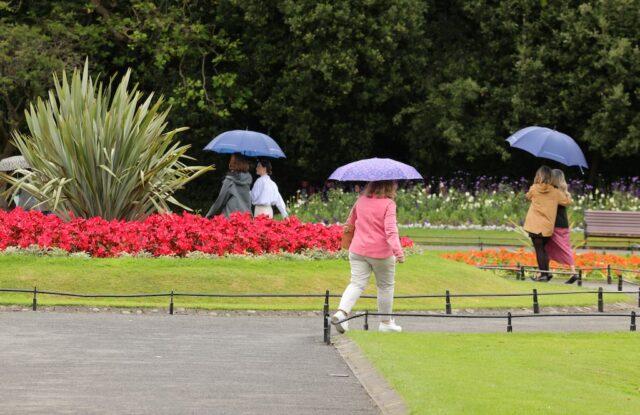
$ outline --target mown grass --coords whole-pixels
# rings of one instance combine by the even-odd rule
[[[372,332],[357,331],[348,333],[407,403],[412,414],[598,414],[640,414],[640,365],[633,363],[640,339],[636,333],[567,333],[561,334],[539,333],[479,334],[405,333],[391,335]]]
[[[471,230],[412,228],[400,228],[400,235],[411,237],[417,244],[434,245],[469,245],[478,244],[481,239],[485,245],[490,244],[498,245],[502,244],[527,246],[528,242],[526,237],[516,232],[500,230]],[[598,249],[602,247],[612,247],[629,248],[629,243],[626,239],[612,238],[593,238],[588,241],[589,248]],[[571,232],[571,238],[573,247],[583,247],[584,241],[584,232]],[[635,240],[636,250],[640,241]]]
[[[349,263],[344,260],[297,260],[242,258],[201,259],[131,258],[96,259],[63,257],[45,257],[14,255],[0,256],[0,288],[18,288],[60,291],[80,293],[112,293],[123,294],[168,292],[172,290],[186,292],[242,294],[251,293],[324,293],[327,288],[333,294],[341,294],[349,280]],[[511,280],[464,264],[442,259],[436,251],[409,257],[406,263],[397,266],[396,294],[444,294],[446,289],[453,293],[513,293],[530,292],[535,286],[540,292],[576,290],[576,287],[554,286]],[[302,310],[319,310],[323,303],[322,298],[275,298],[253,299],[177,297],[174,306],[211,309]],[[168,298],[103,299],[77,298],[39,295],[38,302],[42,305],[73,305],[109,307],[168,307]],[[484,308],[531,307],[531,297],[499,297],[495,298],[452,298],[453,308]],[[595,305],[595,294],[540,297],[541,306]],[[399,300],[395,304],[395,310],[428,310],[444,308],[444,299]],[[31,295],[0,293],[0,304],[30,304]],[[362,299],[358,304],[359,309],[375,309],[375,300]],[[626,296],[612,295],[605,297],[607,302],[632,300]],[[366,294],[376,294],[373,279]],[[331,299],[332,308],[337,306],[338,299]]]

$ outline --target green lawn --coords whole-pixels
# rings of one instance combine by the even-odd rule
[[[527,238],[516,232],[497,230],[452,230],[436,229],[414,228],[400,228],[400,235],[411,237],[417,244],[432,245],[478,245],[481,240],[486,245],[520,245],[524,246],[528,243]],[[597,248],[605,246],[628,248],[629,244],[627,240],[623,239],[607,238],[589,239],[589,247]],[[584,236],[583,232],[572,232],[571,237],[573,245],[577,247],[584,244]],[[637,239],[635,242],[636,246],[640,243]]]
[[[235,258],[215,259],[155,259],[133,258],[97,259],[62,257],[12,256],[0,256],[0,288],[33,288],[81,293],[153,293],[170,291],[218,293],[323,293],[327,289],[336,294],[341,294],[349,280],[349,266],[346,260],[326,260],[308,261],[300,260]],[[502,293],[529,292],[535,286],[541,291],[575,290],[577,287],[555,286],[503,278],[491,272],[478,270],[474,267],[440,258],[437,252],[428,252],[423,255],[414,255],[397,267],[396,294],[443,293],[448,289],[454,294],[487,292]],[[210,309],[282,309],[319,310],[323,302],[321,298],[305,299],[279,298],[260,299],[196,298],[179,297],[175,302],[175,307],[194,307]],[[39,295],[39,303],[45,305],[80,305],[154,307],[167,307],[169,300],[164,298],[112,299],[90,299],[59,297]],[[531,307],[530,297],[494,298],[452,298],[453,308],[485,307],[489,308],[512,307]],[[589,295],[540,297],[540,305],[596,305],[595,293]],[[396,300],[396,310],[444,309],[444,299]],[[30,304],[30,295],[0,293],[0,304]],[[358,305],[360,309],[375,309],[375,300],[362,300]],[[613,295],[605,297],[605,302],[632,300],[626,296]],[[367,293],[375,294],[373,280]],[[331,306],[336,308],[338,299],[331,299]]]
[[[414,228],[402,228],[401,226],[400,231],[401,235],[419,239],[422,238],[446,238],[453,237],[453,239],[459,238],[463,238],[471,240],[479,238],[496,238],[512,240],[519,239],[519,234],[515,232],[499,230],[464,230],[442,229]]]
[[[635,360],[640,342],[638,333],[581,333],[559,334],[537,333],[471,334],[405,333],[386,335],[374,332],[356,331],[349,334],[395,389],[402,395],[413,414],[595,414],[640,414],[640,366]]]

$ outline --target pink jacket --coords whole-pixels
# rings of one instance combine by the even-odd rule
[[[350,246],[349,251],[359,255],[378,259],[387,258],[394,255],[398,258],[403,258],[404,254],[400,243],[396,219],[396,204],[392,199],[361,196],[357,201],[347,222],[355,226],[354,236]]]

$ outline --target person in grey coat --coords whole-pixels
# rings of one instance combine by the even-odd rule
[[[229,171],[225,177],[219,194],[216,200],[211,207],[206,216],[208,218],[219,214],[223,214],[228,217],[232,212],[251,212],[252,203],[251,198],[250,187],[252,183],[252,177],[249,172],[250,168],[248,159],[241,155],[232,154],[229,164]]]

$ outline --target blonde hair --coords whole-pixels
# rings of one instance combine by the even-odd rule
[[[552,182],[552,176],[553,176],[551,168],[547,166],[543,165],[537,171],[534,180],[534,184],[551,184]]]
[[[374,197],[395,199],[396,195],[397,187],[397,183],[394,181],[373,181],[367,183],[364,191],[364,195],[368,197]]]
[[[553,169],[552,172],[552,177],[551,184],[563,192],[568,195],[569,194],[568,187],[563,171],[559,169]]]

